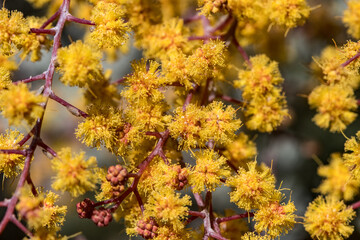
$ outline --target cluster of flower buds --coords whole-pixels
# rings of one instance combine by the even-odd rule
[[[178,174],[178,175],[174,182],[174,187],[178,190],[182,190],[188,182],[188,173],[186,169],[181,168],[181,166],[175,166],[174,169]]]
[[[87,198],[82,201],[78,203],[77,204],[77,212],[80,218],[88,218],[92,220],[96,225],[100,227],[107,226],[112,220],[112,215],[110,210],[102,207],[98,209],[95,209],[94,204],[95,203],[88,198]]]
[[[127,168],[125,168],[118,164],[119,165],[111,166],[108,168],[108,172],[106,178],[107,181],[111,183],[112,189],[113,197],[118,197],[125,189],[125,185],[128,178],[128,173],[126,169]]]
[[[146,239],[153,239],[157,234],[158,226],[156,222],[152,219],[148,220],[139,220],[137,224],[137,228],[136,229],[139,235]]]

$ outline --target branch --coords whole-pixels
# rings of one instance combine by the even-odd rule
[[[95,23],[89,20],[83,19],[78,18],[71,15],[68,15],[67,17],[67,21],[74,22],[81,24],[94,26],[95,24]]]
[[[355,60],[360,57],[360,50],[359,50],[356,55],[355,55],[351,58],[347,60],[347,61],[340,65],[343,67],[345,67]]]
[[[80,116],[84,118],[88,117],[88,114],[79,109],[73,105],[69,103],[63,99],[59,97],[52,92],[51,92],[49,96],[52,99],[57,102],[66,107],[69,112],[76,116],[80,117]]]
[[[216,222],[218,223],[225,222],[233,220],[245,218],[249,217],[253,217],[254,215],[254,213],[250,212],[246,212],[248,213],[233,215],[233,216],[218,218],[216,218]]]
[[[55,35],[56,34],[56,30],[54,29],[48,29],[30,28],[30,32],[33,33],[40,34],[44,34]]]
[[[18,85],[16,84],[23,83],[28,83],[39,80],[44,80],[45,78],[45,74],[44,73],[34,76],[32,76],[26,79],[16,81],[12,84]]]
[[[0,153],[7,154],[16,154],[26,156],[27,151],[26,150],[12,149],[0,149]]]

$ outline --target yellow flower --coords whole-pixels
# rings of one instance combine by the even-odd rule
[[[288,233],[288,231],[292,229],[295,223],[295,217],[294,213],[296,210],[294,203],[289,201],[287,204],[280,204],[280,199],[275,201],[271,201],[261,206],[260,209],[255,212],[254,217],[255,222],[256,220],[255,227],[256,231],[260,233],[264,230],[270,237],[277,237],[284,233]]]
[[[14,177],[16,176],[22,171],[24,164],[25,157],[23,155],[13,154],[0,154],[0,172],[3,172],[5,177],[9,178],[10,177]],[[19,132],[18,131],[10,129],[6,131],[6,134],[0,134],[0,149],[12,149],[19,150],[24,149],[24,147],[20,147],[16,144],[23,138],[23,135]]]
[[[343,22],[348,28],[348,33],[354,37],[355,38],[359,39],[360,37],[360,2],[357,0],[349,0],[347,3],[348,7],[349,8],[344,11]]]
[[[266,55],[262,54],[261,55],[257,55],[250,58],[251,65],[245,64],[246,68],[239,71],[238,78],[239,76],[239,80],[234,81],[234,86],[243,90],[242,97],[246,100],[250,100],[258,96],[263,96],[267,94],[272,94],[272,91],[274,91],[274,87],[280,85],[284,80],[282,77],[278,68],[278,63],[269,59]]]
[[[268,235],[258,235],[253,232],[247,232],[243,237],[242,235],[241,240],[271,240],[271,237]]]
[[[46,4],[50,2],[52,0],[27,0],[28,2],[32,4],[35,8],[41,8]]]
[[[200,85],[205,85],[207,78],[212,78],[217,79],[220,74],[220,70],[225,67],[225,59],[226,47],[224,42],[220,40],[211,40],[195,50],[192,55],[189,56],[188,63],[188,71],[192,78],[194,82]]]
[[[58,49],[58,55],[57,60],[59,64],[58,69],[62,75],[59,79],[66,85],[83,87],[90,83],[98,82],[98,83],[104,80],[104,77],[102,73],[102,67],[100,62],[101,56],[101,52],[95,50],[89,45],[83,43],[83,42],[79,40],[74,42],[67,47]]]
[[[306,211],[305,215],[304,226],[306,231],[310,234],[313,239],[326,240],[339,240],[348,238],[352,234],[354,227],[349,225],[351,221],[355,216],[355,211],[351,208],[346,206],[343,202],[331,197],[326,197],[325,200],[322,196],[318,196],[314,201],[310,203]]]
[[[126,82],[129,86],[122,92],[122,96],[132,103],[140,103],[138,102],[145,99],[155,102],[161,101],[164,97],[163,93],[158,90],[161,85],[163,80],[161,79],[159,70],[160,64],[154,61],[150,60],[148,66],[144,58],[137,62],[132,62],[133,73],[126,77]]]
[[[310,7],[307,5],[306,0],[272,0],[271,3],[269,10],[268,8],[269,14],[269,18],[274,24],[286,27],[288,29],[293,28],[297,26],[303,25],[305,23],[305,19],[310,15]]]
[[[144,214],[145,218],[149,218],[153,217],[156,221],[160,223],[164,223],[169,225],[176,231],[181,231],[185,227],[182,221],[187,217],[189,209],[188,206],[192,205],[191,204],[190,196],[186,195],[181,198],[180,193],[176,193],[169,188],[165,188],[158,192],[155,191],[151,193],[146,204],[144,205],[145,209]]]
[[[10,124],[19,125],[23,120],[27,121],[29,125],[33,124],[35,120],[41,117],[43,113],[44,109],[41,105],[45,103],[46,98],[41,95],[36,95],[28,89],[27,85],[22,83],[23,84],[13,85],[9,86],[8,90],[0,90],[0,108],[4,117],[8,119]]]
[[[235,136],[235,132],[240,128],[242,124],[240,119],[236,119],[236,111],[233,107],[229,106],[225,106],[222,102],[215,101],[206,106],[205,111],[205,120],[203,125],[203,129],[201,134],[205,138],[212,140],[219,144],[226,144],[230,142]]]
[[[346,201],[353,200],[354,196],[358,193],[360,185],[359,179],[353,175],[349,168],[351,166],[346,166],[344,161],[339,153],[332,153],[330,159],[330,164],[327,166],[320,166],[318,169],[318,175],[325,178],[317,189],[320,193],[328,195],[337,199],[343,199]]]
[[[41,230],[54,231],[58,231],[65,220],[65,216],[67,208],[65,205],[61,207],[55,204],[59,197],[59,196],[54,193],[50,191],[46,193],[41,192],[35,197],[32,193],[29,186],[27,185],[22,188],[19,199],[19,201],[16,206],[16,209],[19,213],[20,217],[26,219],[29,228],[37,231]]]
[[[277,92],[276,94],[272,95],[266,95],[262,97],[257,97],[255,98],[247,104],[245,109],[245,113],[244,113],[247,118],[247,120],[245,124],[248,129],[253,130],[257,130],[261,132],[271,132],[281,125],[285,118],[289,117],[286,100],[284,96]]]
[[[224,156],[234,165],[238,168],[239,167],[245,168],[247,163],[257,155],[257,149],[255,143],[249,139],[249,138],[245,133],[241,132],[238,135],[235,140],[226,145],[226,149],[223,153]]]
[[[194,156],[196,160],[196,165],[190,169],[189,183],[193,188],[193,192],[199,193],[205,190],[212,192],[219,186],[223,184],[221,180],[222,180],[230,176],[230,170],[226,163],[226,159],[222,156],[220,156],[213,150],[202,150],[204,151],[195,152]]]
[[[357,103],[353,91],[350,87],[347,87],[339,85],[332,85],[328,86],[324,85],[320,85],[314,89],[311,93],[308,98],[308,102],[311,108],[316,108],[318,113],[314,116],[313,120],[319,127],[326,128],[330,128],[331,132],[341,131],[345,129],[347,125],[353,122],[358,115],[353,111],[357,109]]]
[[[162,59],[167,57],[168,54],[171,54],[171,51],[178,50],[185,52],[189,51],[188,43],[187,39],[189,30],[185,26],[184,28],[183,20],[174,18],[166,21],[161,24],[155,25],[151,27],[143,33],[143,37],[139,43],[144,50],[144,54],[146,58],[158,58]]]
[[[198,5],[201,6],[201,14],[207,16],[211,14],[212,13],[216,13],[220,11],[224,10],[227,5],[227,1],[225,0],[198,0]]]
[[[248,170],[242,169],[244,168],[239,168],[238,173],[236,176],[229,177],[226,181],[227,185],[234,188],[234,190],[230,192],[230,201],[236,203],[239,207],[244,209],[248,211],[252,209],[259,209],[265,204],[266,204],[279,194],[275,189],[275,178],[271,172],[270,168],[265,167],[260,172],[256,168],[256,160],[248,164]]]
[[[11,55],[22,48],[26,35],[29,33],[30,29],[28,25],[21,12],[13,11],[11,12],[3,7],[0,11],[0,53],[6,55]]]
[[[55,190],[68,191],[72,196],[76,197],[83,194],[88,191],[94,190],[99,179],[96,173],[97,169],[97,163],[95,157],[91,157],[87,160],[84,159],[85,155],[85,152],[80,152],[77,156],[72,156],[71,149],[69,148],[63,148],[58,154],[56,158],[52,160],[52,167],[56,172],[55,180],[52,184],[52,186]]]
[[[119,5],[115,3],[110,3],[103,1],[97,3],[92,12],[91,21],[95,22],[95,29],[91,33],[91,38],[98,44],[99,48],[104,48],[119,47],[123,45],[128,38],[128,35],[125,33],[130,30],[128,23],[124,22],[123,18],[125,13],[123,8]]]
[[[185,149],[189,149],[189,148],[197,146],[197,145],[202,146],[205,144],[206,139],[201,139],[199,134],[201,130],[201,122],[204,118],[204,114],[203,109],[192,104],[189,104],[184,112],[181,106],[175,110],[175,115],[172,122],[170,123],[168,128],[172,137],[176,139],[180,136],[179,143],[179,147],[181,146]]]

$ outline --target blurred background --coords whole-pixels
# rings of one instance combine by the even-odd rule
[[[303,216],[307,206],[317,195],[313,190],[320,184],[321,178],[317,176],[318,163],[313,158],[318,158],[326,165],[331,152],[343,152],[345,137],[338,133],[331,133],[316,126],[311,120],[315,112],[310,110],[305,96],[319,83],[312,77],[309,65],[312,60],[312,56],[317,56],[325,46],[337,44],[339,46],[351,39],[341,21],[341,16],[347,4],[342,0],[308,0],[308,4],[314,8],[304,26],[290,30],[287,36],[270,31],[266,40],[254,46],[245,49],[251,55],[255,53],[265,53],[273,60],[278,61],[282,75],[285,79],[284,86],[284,91],[288,101],[291,117],[279,130],[270,134],[262,134],[243,130],[253,138],[257,145],[258,153],[257,160],[270,166],[272,161],[273,171],[276,176],[278,185],[285,189],[286,196],[295,202],[297,216]],[[96,156],[100,166],[113,164],[117,158],[105,151],[97,151],[88,148],[75,139],[74,130],[81,119],[75,117],[59,104],[50,101],[45,117],[45,122],[42,139],[55,149],[70,145],[75,150],[83,150],[87,152],[87,156]],[[79,240],[86,239],[90,240],[101,239],[130,239],[125,233],[125,228],[122,223],[113,222],[106,228],[97,228],[91,221],[79,219],[76,213],[76,203],[87,197],[93,198],[93,192],[72,201],[69,195],[65,193],[61,197],[60,205],[68,205],[68,212],[64,226],[61,233],[68,236],[80,232],[82,234],[74,238]],[[46,189],[50,189],[52,172],[50,166],[50,161],[38,149],[31,167],[31,175],[36,186],[42,186]],[[130,66],[130,61],[142,58],[141,51],[132,47],[127,54],[120,56],[116,62],[110,64],[104,61],[104,69],[112,69],[112,80],[120,79],[131,71]],[[18,80],[41,73],[47,68],[50,57],[45,51],[42,61],[34,63],[26,61],[21,63],[18,70],[14,74],[13,79]],[[56,94],[83,110],[81,89],[66,87],[60,84],[56,74],[54,82],[54,90]],[[214,210],[222,214],[227,207],[241,213],[235,204],[229,203],[228,188],[224,187],[218,189],[213,196]],[[46,13],[46,9],[34,9],[26,0],[8,0],[4,3],[6,8],[23,12],[25,16],[32,15],[41,16]],[[79,28],[74,24],[68,24],[64,31],[62,42],[64,46],[77,39],[81,39],[84,32],[84,28]],[[297,224],[293,231],[280,239],[298,240],[310,239],[301,224]],[[21,239],[25,236],[10,223],[0,239]],[[17,181],[7,179],[0,194],[1,200],[11,195]],[[360,128],[360,119],[358,118],[344,132],[347,137],[353,136]],[[354,233],[350,239],[360,239],[359,216],[354,221],[355,229]],[[241,98],[241,92],[228,88],[228,92],[234,97]],[[1,118],[0,131],[4,132],[8,126],[6,121]],[[36,89],[41,85],[33,83],[31,88]],[[234,58],[241,58],[234,50]],[[28,129],[24,126],[21,130],[24,134]],[[0,219],[4,213],[4,209],[0,209]],[[235,79],[236,75],[228,74]],[[193,9],[197,9],[195,1]],[[359,196],[355,201],[360,200]]]

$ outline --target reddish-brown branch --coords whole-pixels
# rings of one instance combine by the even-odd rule
[[[22,231],[27,235],[31,237],[33,236],[32,232],[29,231],[15,216],[16,215],[11,215],[10,221],[14,224]]]
[[[227,161],[226,161],[229,167],[232,168],[236,173],[238,171],[238,167],[237,169],[236,166],[232,164],[228,159]]]
[[[49,96],[52,99],[65,107],[69,110],[71,109],[71,113],[74,115],[83,117],[84,118],[88,117],[88,114],[79,109],[73,105],[69,103],[63,99],[59,97],[52,92],[51,92]]]
[[[61,10],[63,6],[61,6],[52,16],[41,25],[40,29],[43,29],[47,27],[47,26],[58,18],[61,12]]]
[[[39,80],[44,80],[45,78],[45,74],[43,73],[41,74],[27,78],[28,79],[19,80],[13,83],[16,85],[20,83],[28,83]]]
[[[193,193],[195,200],[200,209],[203,209],[205,206],[205,204],[200,194],[198,193]]]
[[[360,208],[360,201],[354,203],[350,206],[354,209]]]
[[[57,157],[57,153],[50,147],[41,140],[43,139],[39,139],[38,145],[43,148],[46,152],[50,153],[53,157]]]
[[[83,19],[78,18],[71,15],[68,15],[67,17],[67,21],[74,22],[81,24],[94,26],[95,24],[95,23],[89,20]]]
[[[140,195],[136,187],[133,191],[140,207],[141,211],[144,212],[144,205]]]
[[[56,34],[56,30],[54,29],[48,29],[30,28],[30,32],[33,33],[40,34],[44,34],[55,35]]]
[[[26,150],[10,149],[0,149],[0,153],[7,154],[16,154],[25,156],[27,153],[27,151]]]
[[[157,138],[161,138],[161,134],[158,132],[146,132],[145,134],[149,136],[155,136]]]
[[[216,36],[210,35],[205,35],[203,36],[189,36],[188,39],[189,41],[200,40],[207,40],[216,39],[220,39],[221,37],[222,36],[214,35]]]
[[[192,216],[200,217],[201,218],[205,218],[206,217],[205,213],[196,211],[189,211],[188,214]]]
[[[223,30],[224,28],[230,24],[233,20],[233,18],[231,14],[230,14],[228,15],[227,15],[225,19],[216,26],[210,30],[211,35],[212,34],[216,32],[217,31]]]
[[[218,95],[218,97],[219,97],[223,100],[229,102],[234,103],[241,106],[244,106],[244,102],[241,101],[233,98],[229,96],[223,95]]]
[[[234,215],[233,216],[218,218],[216,218],[216,222],[218,223],[230,221],[238,219],[246,218],[255,216],[254,215],[254,213],[250,212],[247,213]]]
[[[249,66],[250,68],[252,65],[246,52],[241,46],[237,40],[235,36],[233,36],[232,41],[232,42],[235,46],[243,58]]]
[[[29,185],[30,185],[31,189],[32,192],[35,197],[38,196],[38,193],[34,184],[30,176],[31,175],[28,175],[26,180]]]

